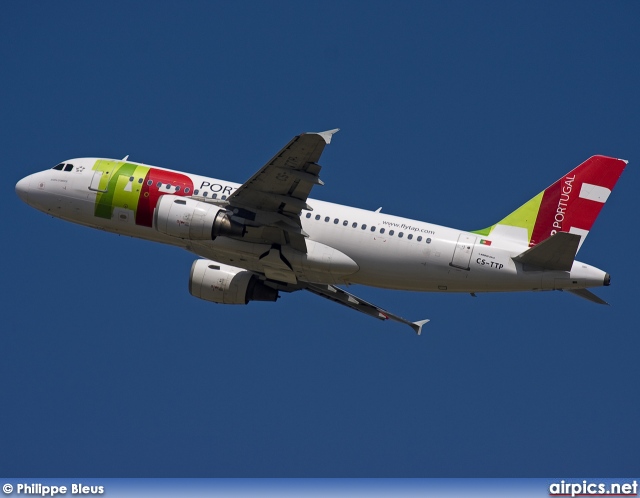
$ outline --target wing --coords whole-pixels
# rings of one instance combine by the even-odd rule
[[[410,326],[415,332],[420,336],[423,325],[430,321],[428,319],[415,322],[412,322],[383,309],[375,305],[353,295],[337,287],[331,285],[317,284],[308,284],[306,289],[315,294],[373,317],[382,320],[390,319]]]
[[[228,198],[229,209],[248,227],[245,240],[281,245],[290,245],[295,249],[306,252],[306,245],[304,239],[307,235],[302,230],[300,218],[301,209],[310,209],[306,201],[313,186],[323,184],[319,177],[321,166],[317,163],[326,145],[330,143],[332,135],[339,130],[335,129],[319,133],[306,133],[295,137],[265,165]]]
[[[259,257],[270,287],[288,292],[303,289],[381,320],[389,319],[408,325],[419,335],[426,320],[411,322],[332,285],[299,282],[288,261],[283,257],[281,249],[286,245],[301,252],[308,252],[305,240],[307,236],[302,229],[300,214],[303,209],[312,210],[306,201],[313,186],[323,184],[319,177],[321,166],[317,163],[324,149],[338,129],[317,133],[306,133],[295,137],[265,165],[227,199],[227,206],[229,216],[242,224],[242,240],[272,245],[271,249]]]
[[[339,130],[336,129],[320,133],[306,133],[295,137],[264,166],[228,198],[230,204],[248,209],[275,212],[294,217],[298,216],[302,209],[309,209],[306,203],[309,194],[313,186],[322,183],[318,176],[321,167],[317,163],[324,149],[325,145],[330,143],[332,135]]]

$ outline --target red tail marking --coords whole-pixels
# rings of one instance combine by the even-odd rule
[[[554,183],[544,191],[543,197],[531,238],[530,245],[536,245],[555,233],[561,231],[568,232],[572,227],[584,230],[590,230],[604,204],[579,197],[583,183],[593,184],[612,190],[619,178],[626,165],[625,161],[604,156],[593,156]]]

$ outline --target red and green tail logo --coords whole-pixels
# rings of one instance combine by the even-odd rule
[[[506,238],[533,246],[539,243],[558,232],[567,232],[582,235],[581,244],[587,235],[625,167],[628,161],[602,156],[593,156],[558,180],[553,184],[493,226],[474,232],[480,235],[489,236],[493,239]]]

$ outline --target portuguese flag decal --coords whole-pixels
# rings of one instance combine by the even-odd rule
[[[482,239],[480,241],[481,246],[482,245],[490,246],[492,242],[490,240]]]

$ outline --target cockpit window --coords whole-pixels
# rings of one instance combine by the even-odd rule
[[[73,169],[73,165],[71,164],[66,164],[65,168],[64,166],[64,171],[67,172],[71,171]]]
[[[60,163],[62,164],[59,164],[53,167],[52,169],[56,170],[60,170],[61,171],[63,169],[64,165],[64,163]]]

